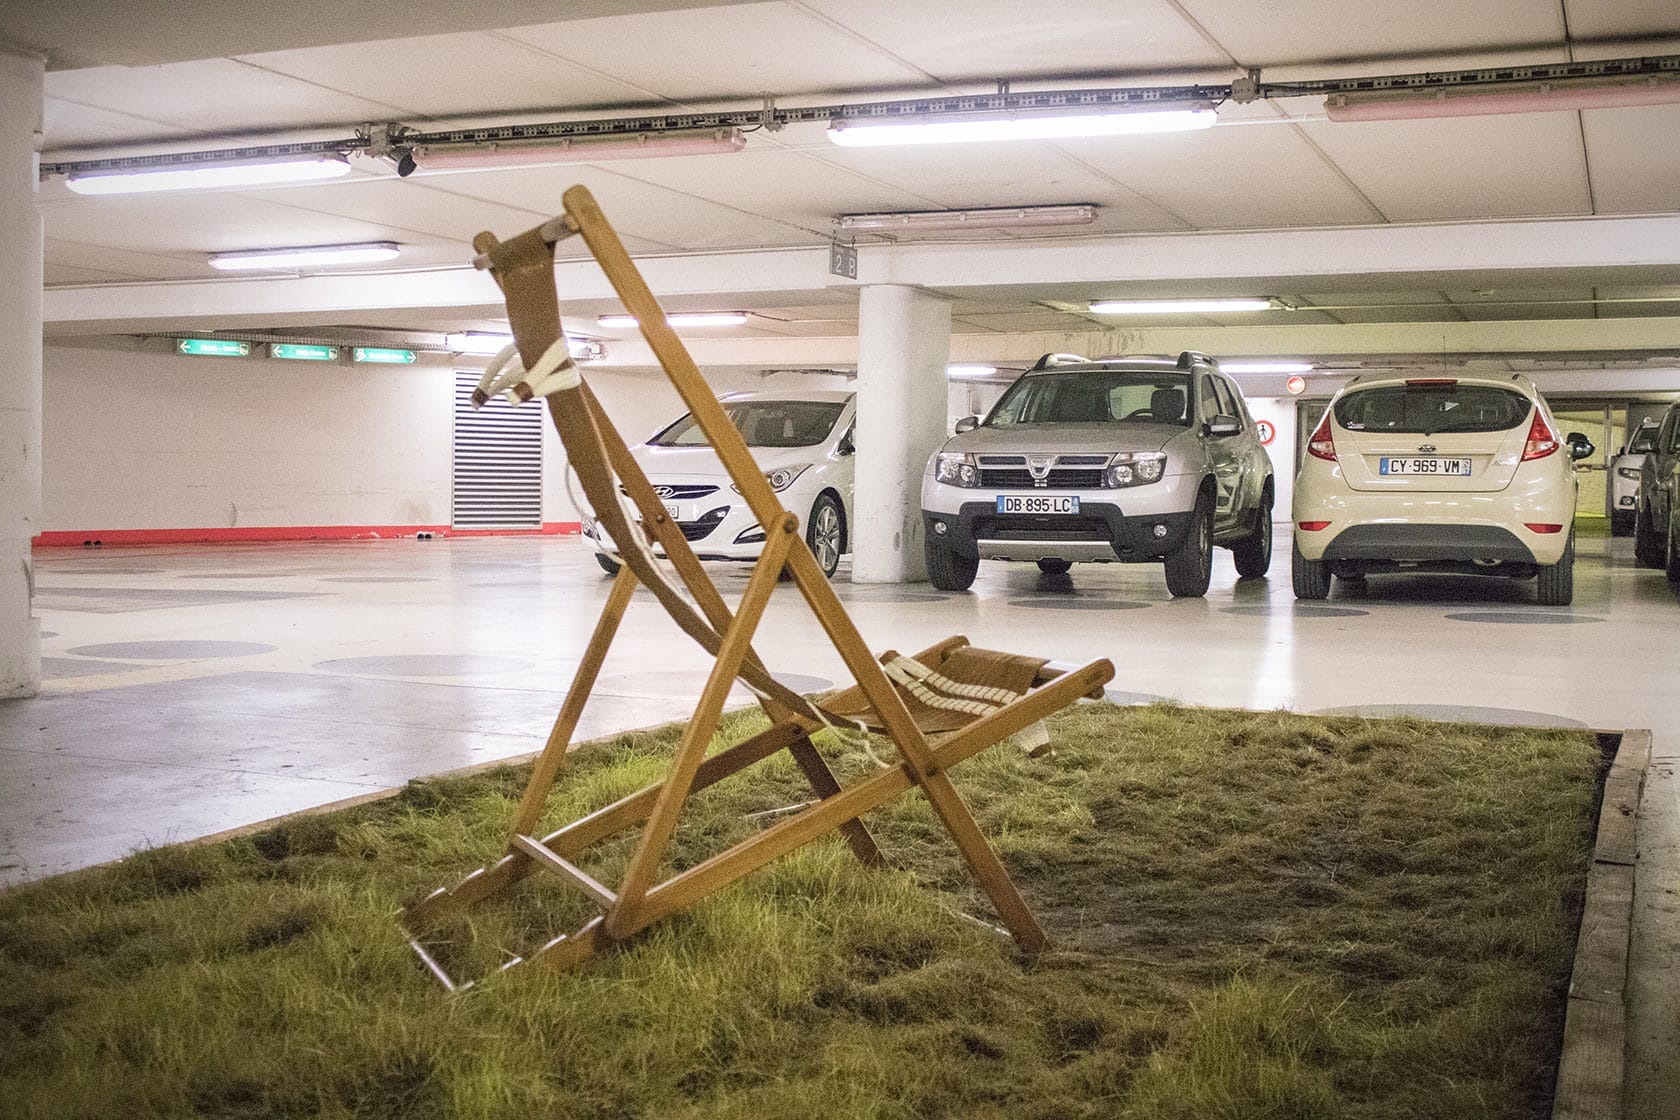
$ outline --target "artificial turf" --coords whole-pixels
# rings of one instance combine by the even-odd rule
[[[0,1116],[755,1118],[1546,1117],[1591,836],[1598,754],[1588,733],[1180,708],[1082,705],[1051,720],[1055,756],[1034,760],[998,746],[952,772],[1053,942],[1034,959],[964,915],[991,917],[933,812],[914,792],[866,819],[896,870],[866,870],[830,836],[567,973],[514,968],[452,998],[427,978],[397,931],[396,909],[499,855],[527,768],[412,784],[397,797],[220,843],[165,848],[0,894]],[[538,879],[432,934],[451,970],[479,976],[591,913],[575,891]],[[674,843],[673,866],[686,866],[775,819],[750,815],[809,797],[785,754],[696,796]],[[677,731],[623,735],[575,752],[549,806],[553,826],[660,777]],[[630,840],[612,841],[579,862],[611,884],[628,857]],[[827,743],[843,782],[874,768],[869,752]],[[735,715],[725,727],[734,738],[763,724],[760,716]]]

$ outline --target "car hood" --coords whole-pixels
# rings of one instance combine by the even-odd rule
[[[650,479],[673,475],[727,477],[727,472],[715,452],[709,447],[669,447],[642,445],[632,449],[632,455]],[[805,447],[785,448],[748,448],[754,460],[762,470],[769,471],[780,467],[810,464],[826,458],[828,449],[826,444]]]
[[[1086,423],[1013,425],[1005,427],[981,427],[954,437],[944,445],[944,451],[986,454],[1034,453],[1081,454],[1128,451],[1137,452],[1159,451],[1175,437],[1187,434],[1191,430],[1183,425],[1138,422]]]

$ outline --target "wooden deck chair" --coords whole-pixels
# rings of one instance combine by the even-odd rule
[[[595,516],[624,561],[511,825],[506,854],[451,889],[440,889],[402,912],[411,945],[432,974],[450,990],[462,989],[421,942],[422,932],[446,914],[491,897],[536,871],[551,873],[591,898],[600,914],[501,968],[527,962],[566,967],[731,883],[787,852],[838,829],[857,858],[874,865],[882,858],[861,817],[913,787],[922,790],[1021,950],[1037,951],[1046,938],[947,775],[953,765],[1028,728],[1083,696],[1099,697],[1115,671],[1107,659],[1068,669],[1043,660],[974,649],[959,635],[908,658],[891,653],[873,657],[805,542],[795,516],[783,508],[589,192],[577,185],[563,194],[564,214],[505,243],[486,232],[475,238],[476,266],[489,269],[503,290],[516,342],[491,362],[476,400],[501,392],[516,402],[542,396]],[[566,352],[554,278],[554,245],[581,234],[767,535],[736,610],[731,612]],[[717,659],[664,780],[545,835],[536,836],[542,812],[611,641],[638,583],[649,590],[681,629]],[[786,749],[816,792],[813,804],[695,866],[655,881],[687,796]],[[818,705],[771,677],[750,643],[770,596],[785,575],[803,597],[857,683]],[[812,734],[830,726],[867,728],[891,739],[896,763],[843,789],[812,741]],[[705,757],[730,690],[739,679],[757,695],[771,726],[709,758]],[[597,841],[637,826],[642,831],[621,882],[614,889],[583,872],[571,859]],[[692,601],[684,596],[654,555],[661,550]]]

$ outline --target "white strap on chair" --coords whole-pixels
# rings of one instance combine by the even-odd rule
[[[1019,698],[1020,694],[1001,688],[965,684],[951,680],[912,658],[901,655],[884,665],[887,676],[926,706],[980,716],[988,715]]]
[[[569,355],[566,338],[562,336],[549,346],[533,368],[527,371],[519,361],[516,343],[506,346],[490,360],[472,397],[473,408],[482,408],[492,396],[502,394],[514,406],[538,396],[545,396],[581,385],[580,371]]]

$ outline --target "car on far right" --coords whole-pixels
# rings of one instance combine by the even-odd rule
[[[1676,500],[1680,495],[1680,402],[1670,406],[1661,419],[1652,448],[1642,464],[1633,534],[1636,559],[1645,566],[1664,568],[1670,581],[1680,581],[1680,525],[1674,515]]]
[[[1640,423],[1630,434],[1623,450],[1612,459],[1608,473],[1609,482],[1606,495],[1607,511],[1612,536],[1631,536],[1636,518],[1642,468],[1655,445],[1659,424],[1654,420],[1647,420]]]
[[[1358,581],[1373,573],[1446,571],[1535,579],[1537,601],[1552,606],[1569,605],[1573,595],[1574,519],[1578,491],[1572,461],[1592,454],[1592,445],[1580,432],[1562,436],[1545,402],[1529,379],[1519,374],[1448,377],[1359,376],[1339,389],[1309,440],[1293,496],[1293,588],[1300,599],[1323,599],[1335,578]]]

